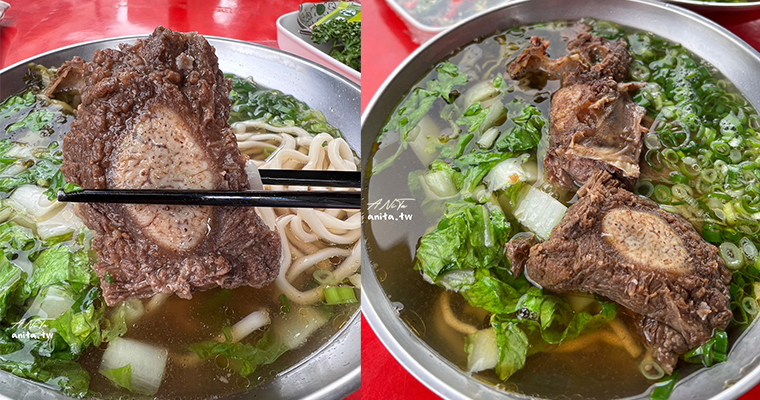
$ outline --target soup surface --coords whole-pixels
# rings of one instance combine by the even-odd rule
[[[755,283],[759,277],[757,244],[760,225],[755,217],[760,200],[757,176],[760,120],[754,108],[713,68],[678,45],[647,33],[601,21],[588,20],[572,22],[559,21],[518,27],[480,39],[458,50],[435,66],[401,100],[378,137],[370,162],[365,235],[373,269],[404,323],[434,350],[477,379],[509,391],[550,398],[606,398],[639,395],[651,389],[653,398],[667,398],[678,377],[726,359],[729,345],[758,313]],[[579,292],[559,295],[536,287],[522,276],[511,273],[505,243],[534,234],[543,240],[577,199],[576,193],[545,181],[543,163],[549,140],[552,95],[560,89],[560,80],[547,79],[546,74],[533,74],[514,81],[506,72],[508,65],[529,46],[533,35],[548,40],[548,56],[555,60],[568,54],[567,44],[585,30],[609,40],[623,39],[633,59],[626,82],[640,82],[632,100],[646,111],[642,124],[647,128],[640,160],[641,175],[633,188],[635,194],[655,201],[664,211],[681,215],[697,229],[707,243],[718,247],[720,256],[733,275],[730,285],[732,319],[726,332],[716,331],[708,342],[682,356],[674,373],[668,376],[652,357],[630,324],[630,313],[608,299]]]

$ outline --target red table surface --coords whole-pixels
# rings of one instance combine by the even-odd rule
[[[409,37],[408,29],[384,0],[365,0],[362,4],[364,14],[362,37],[363,44],[362,85],[362,108],[366,107],[372,97],[385,80],[402,61],[418,47]],[[417,400],[438,399],[436,395],[421,384],[402,367],[384,347],[367,323],[363,320],[362,331],[362,390],[364,399],[413,399]],[[723,16],[715,20],[760,50],[760,16],[743,14],[736,16]],[[760,385],[743,396],[742,400],[760,398]]]
[[[284,14],[297,10],[302,0],[257,1],[231,0],[205,1],[171,0],[167,1],[153,0],[90,1],[74,0],[39,1],[4,0],[12,4],[0,24],[0,68],[4,67],[44,52],[72,44],[99,39],[119,36],[150,33],[159,25],[178,31],[196,31],[202,34],[244,40],[277,48],[276,18]],[[362,391],[358,391],[345,400],[360,400]]]

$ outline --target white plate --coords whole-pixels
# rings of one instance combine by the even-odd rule
[[[341,74],[359,84],[361,84],[361,74],[357,71],[334,59],[327,53],[330,49],[330,45],[326,43],[322,44],[314,44],[309,37],[300,34],[297,19],[298,13],[297,11],[280,16],[276,22],[277,28],[277,38],[279,49],[292,53],[323,65]]]

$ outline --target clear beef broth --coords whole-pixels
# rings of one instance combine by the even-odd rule
[[[220,397],[245,391],[271,380],[279,373],[294,365],[314,352],[340,329],[357,309],[356,305],[335,306],[330,322],[313,334],[302,348],[287,352],[272,364],[259,367],[253,374],[245,378],[236,373],[224,357],[218,357],[214,359],[187,361],[179,358],[189,356],[188,346],[194,343],[215,339],[225,326],[257,310],[268,309],[275,318],[281,307],[276,291],[272,285],[262,289],[243,287],[232,290],[215,289],[195,293],[192,299],[184,300],[172,295],[160,308],[142,317],[123,337],[134,339],[169,350],[169,359],[163,381],[155,397],[161,399],[204,399]],[[106,343],[98,348],[92,346],[78,362],[91,374],[91,390],[103,399],[134,397],[135,395],[123,390],[114,388],[113,384],[98,372]],[[254,343],[262,337],[263,332],[257,332],[244,339],[242,343]]]
[[[406,179],[410,172],[426,168],[412,151],[404,151],[386,170],[372,176],[365,199],[370,214],[364,231],[370,260],[380,282],[389,299],[400,312],[400,318],[437,353],[466,372],[465,335],[456,331],[442,320],[439,302],[445,289],[428,283],[414,267],[416,251],[420,238],[435,227],[442,213],[425,213],[421,198],[414,199]],[[544,351],[529,355],[524,367],[503,383],[492,369],[472,375],[475,379],[489,383],[508,391],[544,398],[564,398],[578,396],[585,398],[611,398],[641,395],[655,382],[644,377],[639,369],[645,356],[634,358],[623,348],[600,341],[578,351],[568,352]],[[482,52],[483,56],[470,71],[467,86],[456,90],[461,94],[478,82],[493,80],[497,73],[503,74],[507,85],[514,85],[514,90],[505,95],[504,104],[516,98],[536,106],[548,121],[551,94],[560,87],[559,81],[512,81],[505,74],[506,65],[528,46],[530,37],[539,36],[551,42],[548,53],[552,59],[567,55],[566,46],[582,28],[581,24],[560,22],[517,28],[480,39],[452,53],[446,60],[462,68],[463,61],[473,53]],[[455,316],[479,329],[488,328],[488,315],[462,311],[468,306],[460,294],[452,293],[450,297]],[[388,159],[396,150],[395,139],[384,139],[372,156],[376,160]],[[441,130],[448,128],[448,122],[439,117],[443,102],[437,101],[429,114]],[[681,378],[699,368],[695,366],[681,361],[678,368]],[[437,72],[433,70],[419,80],[415,87],[425,87],[425,82],[436,78]],[[395,199],[405,199],[403,209],[393,208],[390,202]],[[738,336],[737,327],[728,330],[733,341]],[[399,211],[412,216],[410,220],[398,219]],[[567,202],[573,197],[570,193],[560,198]],[[394,214],[395,219],[389,220],[381,214]],[[493,68],[494,59],[499,59],[497,68]],[[543,171],[539,160],[539,175]],[[611,330],[608,325],[601,330]]]

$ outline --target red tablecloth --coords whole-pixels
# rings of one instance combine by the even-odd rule
[[[4,0],[11,3],[11,7],[0,22],[0,68],[4,67],[41,53],[61,47],[86,41],[119,36],[150,33],[159,25],[178,31],[196,31],[202,34],[244,40],[277,48],[276,18],[284,14],[297,10],[302,0],[253,1],[237,0],[190,1],[186,0],[146,0],[92,1],[70,0],[40,1]],[[359,400],[362,392],[358,391],[345,400]]]
[[[384,0],[364,0],[362,4],[364,14],[362,37],[364,51],[362,70],[363,79],[362,86],[362,108],[366,106],[379,87],[396,67],[418,46],[409,39],[408,30],[404,24],[387,5]],[[437,399],[438,397],[421,384],[401,367],[383,346],[374,334],[368,324],[362,323],[362,390],[366,399],[413,399],[418,400]],[[760,15],[745,15],[717,17],[716,21],[725,26],[757,49],[760,49]],[[742,400],[760,398],[760,386],[743,396]]]

